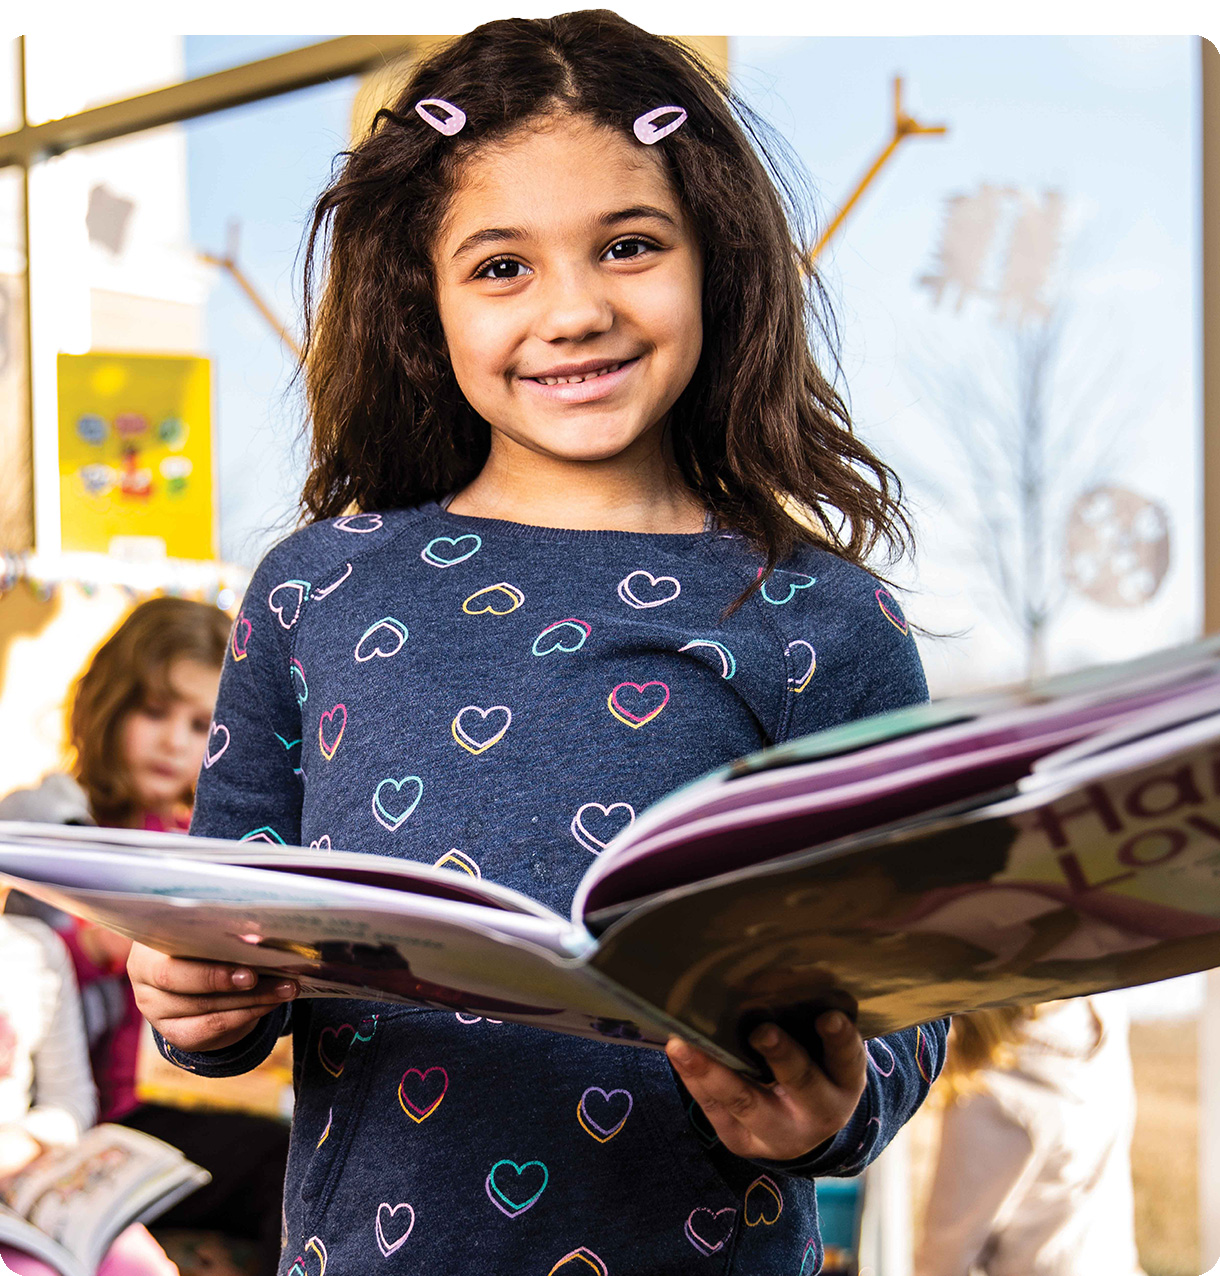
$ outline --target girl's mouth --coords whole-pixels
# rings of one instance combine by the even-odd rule
[[[554,402],[569,403],[584,403],[604,398],[612,394],[640,361],[640,357],[636,356],[629,359],[598,365],[579,366],[551,375],[521,377],[522,383],[530,387],[532,391]]]
[[[629,360],[615,363],[590,371],[577,374],[562,376],[544,376],[528,378],[546,386],[569,384],[580,384],[617,371],[627,363],[635,360]]]

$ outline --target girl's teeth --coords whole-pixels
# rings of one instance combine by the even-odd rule
[[[587,374],[567,377],[544,377],[536,378],[540,383],[549,386],[561,384],[575,384],[599,377],[615,371],[623,365],[616,364]]]

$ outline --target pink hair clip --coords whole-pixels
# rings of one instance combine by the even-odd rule
[[[674,132],[684,124],[687,119],[687,111],[675,105],[665,105],[653,109],[637,117],[633,124],[633,131],[637,139],[644,145],[653,145]],[[660,125],[656,121],[670,115],[676,116],[666,124]]]
[[[415,104],[414,109],[421,119],[445,136],[453,136],[460,132],[467,122],[466,114],[458,107],[442,99],[423,99]]]

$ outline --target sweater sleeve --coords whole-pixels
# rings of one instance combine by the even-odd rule
[[[295,658],[294,636],[306,610],[311,583],[303,578],[309,566],[293,548],[302,538],[296,536],[270,552],[256,570],[231,633],[207,748],[198,784],[191,828],[192,835],[299,845],[303,791],[300,773],[302,705],[307,694],[307,675]],[[263,1062],[290,1021],[291,1005],[272,1010],[238,1043],[215,1052],[179,1051],[154,1032],[159,1052],[173,1064],[205,1076],[231,1076],[246,1072]]]
[[[20,1124],[44,1146],[70,1145],[96,1121],[97,1101],[90,1065],[78,991],[70,958],[64,943],[50,928],[31,920],[46,955],[47,990],[53,990],[53,997],[45,1005],[44,1029],[33,1050],[33,1102]]]
[[[777,744],[826,728],[928,700],[923,667],[905,615],[892,593],[866,572],[823,551],[808,550],[758,598],[782,638],[787,699],[776,734]],[[865,1091],[845,1128],[805,1158],[768,1167],[799,1176],[844,1176],[858,1173],[878,1155],[923,1102],[944,1061],[949,1020],[944,1019],[870,1041]]]

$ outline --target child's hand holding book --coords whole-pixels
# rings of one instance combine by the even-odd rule
[[[237,966],[170,957],[140,943],[133,943],[127,967],[140,1012],[171,1046],[190,1053],[223,1049],[243,1039],[262,1017],[297,994],[297,986],[293,981],[274,976],[259,977],[253,970]]]
[[[665,1047],[671,1063],[728,1151],[745,1158],[784,1161],[806,1158],[847,1124],[865,1088],[867,1057],[862,1038],[847,1016],[836,1010],[820,1015],[815,1026],[823,1046],[820,1064],[777,1024],[763,1024],[750,1035],[749,1043],[764,1059],[776,1080],[772,1085],[758,1085],[674,1036]]]

